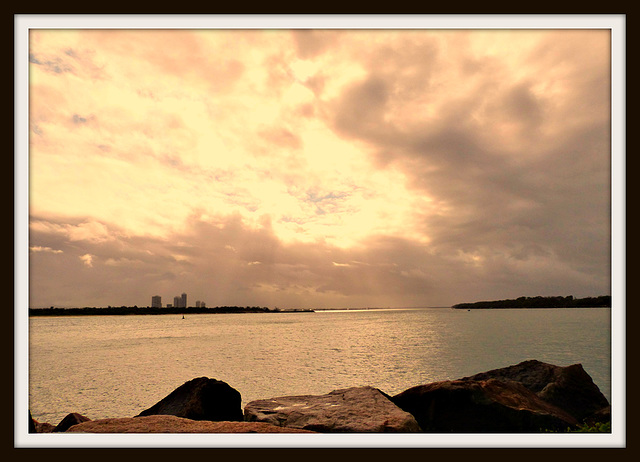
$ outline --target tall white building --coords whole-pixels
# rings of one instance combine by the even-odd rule
[[[152,299],[151,306],[154,308],[161,308],[162,306],[161,296],[157,295],[153,296],[152,295]]]
[[[182,293],[181,298],[181,307],[186,308],[187,306],[187,295],[186,293]]]

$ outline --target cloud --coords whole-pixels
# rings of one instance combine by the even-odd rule
[[[610,56],[608,31],[409,31],[106,31],[31,31],[30,184],[32,299],[40,303],[146,304],[147,294],[171,295],[185,291],[213,306],[221,304],[297,306],[398,305],[450,304],[462,301],[526,295],[599,295],[609,288]]]
[[[61,250],[56,250],[49,247],[35,246],[31,246],[30,249],[31,252],[41,252],[58,254],[59,253],[63,253],[63,251]]]
[[[30,54],[29,62],[41,66],[48,72],[52,72],[58,74],[66,72],[70,72],[74,69],[59,58],[56,58],[52,60],[43,59]]]
[[[292,37],[296,46],[297,55],[303,59],[313,58],[334,46],[339,42],[339,36],[330,32],[319,30],[296,30],[292,32]]]
[[[114,238],[105,224],[91,219],[88,219],[74,223],[62,223],[52,222],[45,219],[35,219],[31,219],[30,228],[35,231],[51,232],[60,234],[65,236],[71,241],[85,241],[103,242]]]
[[[90,254],[85,254],[81,256],[80,257],[80,258],[87,267],[93,267],[93,256]]]
[[[268,142],[276,145],[282,147],[294,149],[299,149],[302,145],[301,139],[289,130],[284,128],[276,128],[274,129],[261,131],[260,136]]]
[[[380,236],[363,241],[359,247],[342,248],[326,243],[281,242],[267,221],[257,228],[236,216],[220,216],[204,221],[192,216],[191,225],[185,232],[164,238],[127,235],[109,227],[109,233],[116,239],[72,241],[60,226],[39,227],[32,232],[32,243],[53,243],[69,257],[82,263],[76,266],[69,258],[54,261],[37,258],[42,252],[32,253],[32,303],[42,306],[61,305],[63,300],[72,305],[104,306],[125,304],[147,306],[151,295],[159,294],[165,297],[184,292],[213,306],[238,305],[293,307],[391,306],[421,306],[428,300],[430,305],[445,305],[474,298],[474,293],[489,290],[510,295],[531,294],[531,283],[553,293],[569,286],[573,294],[587,293],[605,282],[563,261],[556,255],[548,255],[544,249],[521,247],[517,258],[499,249],[490,254],[481,251],[436,252],[429,246],[407,239]],[[44,290],[51,282],[51,274],[56,274],[55,285]]]
[[[587,55],[593,41],[606,36],[604,32],[569,33],[553,35],[573,45],[556,47],[553,56],[541,55],[542,44],[529,45],[531,36],[513,35],[513,39],[525,44],[516,61],[527,65],[528,80],[499,78],[515,68],[516,63],[492,61],[491,66],[475,66],[472,85],[466,82],[467,74],[459,75],[446,68],[441,71],[452,79],[438,83],[442,97],[429,90],[434,80],[426,79],[423,100],[413,101],[392,88],[410,88],[412,84],[391,59],[384,75],[373,68],[364,79],[346,88],[332,104],[333,124],[344,136],[366,142],[381,169],[394,165],[405,173],[411,189],[424,192],[438,205],[422,214],[425,232],[432,240],[433,247],[441,251],[467,248],[489,252],[493,249],[533,245],[545,247],[548,253],[560,254],[571,248],[572,242],[588,240],[592,245],[582,248],[600,254],[599,266],[606,269],[607,226],[600,227],[597,239],[587,238],[593,228],[585,224],[596,215],[605,220],[608,215],[606,183],[610,153],[606,146],[608,121],[608,94],[605,90],[606,76],[590,71],[607,69],[606,54]],[[430,57],[429,68],[447,66],[444,42],[436,46],[429,39],[427,49]],[[558,88],[559,68],[564,78],[580,80],[583,72],[591,77],[589,84]],[[593,103],[592,117],[585,119],[582,105],[586,98]],[[558,94],[560,104],[542,89],[568,92],[568,97]],[[405,50],[420,49],[421,43],[406,41]],[[569,216],[584,226],[570,227],[566,220]],[[461,63],[479,60],[470,54]],[[543,44],[549,45],[551,39],[545,36]],[[595,150],[594,138],[602,142]],[[573,59],[577,48],[581,59]],[[586,184],[600,185],[589,189]],[[549,64],[562,61],[562,66]],[[406,108],[396,112],[393,107]],[[577,199],[584,194],[586,201]]]

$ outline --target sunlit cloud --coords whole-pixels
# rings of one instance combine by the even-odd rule
[[[80,258],[87,267],[93,267],[93,256],[90,254],[85,254],[80,257]]]
[[[50,247],[35,246],[31,246],[30,249],[31,252],[41,252],[58,254],[59,253],[63,253],[63,251],[50,248]]]

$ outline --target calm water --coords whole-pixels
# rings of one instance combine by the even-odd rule
[[[243,405],[252,400],[286,395],[323,394],[339,388],[367,385],[374,386],[389,394],[395,394],[415,385],[460,377],[533,359],[564,366],[580,362],[606,397],[610,400],[610,309],[453,310],[444,308],[398,310],[332,311],[305,313],[187,315],[183,321],[179,315],[143,316],[120,316],[38,317],[29,319],[29,404],[34,419],[56,424],[69,412],[78,412],[92,419],[133,416],[151,406],[188,380],[202,376],[223,380],[241,393]]]

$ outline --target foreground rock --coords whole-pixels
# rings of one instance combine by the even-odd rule
[[[126,418],[113,418],[88,421],[73,426],[68,429],[66,433],[314,433],[309,431],[291,428],[283,428],[265,423],[255,422],[220,421],[216,422],[203,420],[197,421],[170,415],[155,415],[151,416]]]
[[[187,382],[176,389],[163,399],[150,408],[143,411],[137,417],[156,415],[170,415],[195,420],[224,421],[243,421],[241,402],[241,394],[225,382],[205,377],[200,377]]]
[[[55,427],[53,424],[46,422],[39,422],[35,421],[35,433],[52,433]]]
[[[31,413],[29,410],[29,425],[28,429],[29,433],[50,433],[54,431],[55,426],[49,423],[45,422],[39,422],[33,418]]]
[[[550,431],[564,431],[581,423],[589,424],[610,422],[610,407],[607,400],[580,364],[562,367],[531,360],[516,365],[484,372],[456,380],[419,385],[392,397],[373,387],[356,387],[337,390],[325,395],[286,396],[249,402],[242,413],[240,393],[224,382],[204,377],[197,378],[183,384],[166,397],[134,418],[100,420],[91,422],[80,414],[70,414],[57,426],[35,421],[30,414],[29,431],[41,433],[56,431],[126,433],[224,433],[313,431],[318,432],[393,432],[526,433]]]
[[[596,412],[586,417],[583,421],[585,425],[591,427],[599,423],[611,423],[611,408],[612,407],[608,406],[603,408]]]
[[[462,380],[444,381],[413,387],[393,397],[393,402],[404,410],[412,414],[425,432],[450,433],[534,433],[548,430],[563,431],[577,424],[577,420],[569,414],[553,405],[544,401],[521,384],[513,381],[501,381],[494,379],[487,380]]]
[[[71,427],[77,424],[89,421],[91,420],[87,417],[77,413],[70,413],[51,431],[56,432],[65,432]]]
[[[402,410],[390,401],[390,397],[373,387],[356,387],[332,391],[325,395],[288,396],[262,400],[253,401],[244,406],[245,421],[256,422],[264,422],[281,427],[303,429],[319,432],[420,432],[420,427],[412,415]]]
[[[602,416],[606,416],[605,409],[609,407],[609,403],[580,363],[564,367],[545,363],[535,360],[529,360],[515,365],[499,369],[492,370],[461,379],[462,380],[485,380],[489,379],[508,380],[519,382],[542,399],[566,411],[579,421],[589,418],[593,419]]]

